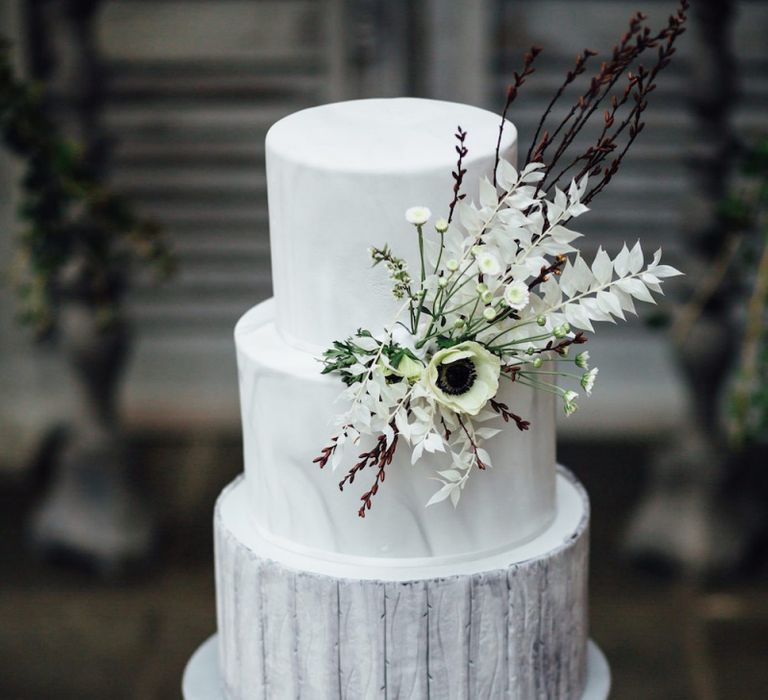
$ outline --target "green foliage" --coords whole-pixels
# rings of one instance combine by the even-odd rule
[[[19,299],[21,321],[33,327],[42,336],[55,325],[58,302],[63,294],[73,294],[90,305],[104,328],[120,318],[123,298],[132,272],[137,265],[146,264],[162,279],[173,271],[174,259],[157,224],[136,214],[127,201],[103,185],[88,164],[87,156],[79,145],[64,138],[47,115],[41,88],[17,78],[10,59],[8,43],[0,37],[0,134],[6,147],[22,164],[19,216],[24,226],[18,241],[18,254],[13,266],[14,280]]]
[[[745,180],[739,190],[728,199],[724,208],[731,216],[728,220],[733,228],[746,233],[741,276],[752,282],[752,292],[746,308],[744,328],[735,380],[729,398],[732,437],[736,443],[764,441],[768,438],[768,227],[768,138],[763,138],[743,157],[742,172]]]

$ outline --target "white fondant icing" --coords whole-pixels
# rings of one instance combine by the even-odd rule
[[[273,539],[264,537],[261,529],[255,526],[255,515],[251,505],[251,495],[247,479],[237,482],[222,494],[218,506],[222,527],[254,554],[295,570],[344,579],[395,581],[410,581],[468,575],[507,568],[519,563],[553,555],[559,548],[567,546],[589,525],[589,502],[583,488],[566,470],[557,475],[555,517],[544,530],[524,543],[491,553],[480,551],[475,556],[410,558],[404,557],[377,557],[349,554],[330,558],[321,553],[284,547]]]
[[[423,99],[403,98],[359,100],[320,106],[295,113],[275,123],[265,138],[273,280],[278,330],[291,345],[311,350],[324,349],[335,339],[344,338],[361,325],[376,331],[390,322],[396,308],[383,267],[371,269],[368,248],[386,244],[410,262],[411,270],[418,270],[415,229],[404,218],[405,209],[418,204],[431,208],[434,217],[446,216],[452,193],[451,171],[455,168],[454,134],[458,125],[468,132],[464,192],[476,198],[478,177],[491,174],[499,123],[498,115],[466,105]],[[516,158],[516,129],[507,122],[502,143],[502,155],[513,162]]]
[[[531,431],[521,432],[511,424],[486,443],[494,468],[473,473],[455,510],[448,500],[425,509],[425,504],[440,484],[433,479],[436,469],[445,468],[445,454],[425,455],[415,466],[410,464],[410,449],[404,443],[386,472],[386,479],[365,519],[359,518],[360,494],[369,488],[374,472],[363,471],[352,485],[339,492],[338,483],[346,471],[343,465],[334,473],[329,466],[322,470],[313,461],[334,434],[333,417],[344,409],[336,400],[344,386],[337,377],[320,374],[320,364],[313,355],[285,344],[273,323],[274,303],[267,301],[250,310],[239,322],[235,332],[238,360],[243,428],[245,470],[249,491],[253,526],[281,545],[328,559],[349,555],[375,557],[444,557],[459,559],[492,552],[528,540],[543,530],[554,518],[555,474],[554,405],[553,395],[510,383],[503,384],[499,398],[532,424]],[[345,462],[348,468],[363,446],[350,449]]]

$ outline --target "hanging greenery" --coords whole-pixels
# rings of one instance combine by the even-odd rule
[[[106,330],[121,318],[123,297],[136,266],[147,265],[159,279],[167,278],[174,269],[174,258],[158,224],[137,214],[125,199],[104,185],[90,166],[83,146],[64,137],[47,114],[42,87],[17,78],[11,59],[9,42],[0,37],[0,133],[5,146],[22,163],[19,215],[23,225],[18,241],[18,252],[12,266],[13,280],[19,299],[19,318],[40,336],[47,335],[55,326],[59,301],[66,296],[73,296],[91,306],[100,326]]]

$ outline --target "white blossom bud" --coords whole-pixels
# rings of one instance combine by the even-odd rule
[[[568,331],[566,327],[566,323],[556,327],[553,331],[554,336],[559,339],[563,338],[567,335]]]
[[[448,231],[449,226],[449,222],[444,218],[439,218],[435,223],[435,228],[437,232],[442,234]]]
[[[585,369],[589,369],[588,363],[589,359],[589,351],[584,351],[576,355],[575,360],[575,364],[580,368]]]
[[[483,317],[488,321],[493,321],[496,317],[497,313],[495,308],[489,306],[484,309],[483,313]]]
[[[533,361],[532,363],[534,368],[540,368],[543,362],[541,357],[536,357]]]
[[[438,280],[438,286],[443,289],[447,287],[448,283],[448,279],[444,277],[440,277]]]
[[[459,269],[459,261],[454,258],[450,258],[446,263],[446,267],[449,271],[453,272]]]
[[[480,282],[481,283],[477,283],[475,288],[479,295],[480,294],[481,294],[488,290],[488,286],[484,283]]]
[[[536,320],[537,324],[541,327],[545,326],[547,321],[546,317],[542,315],[539,315]]]
[[[492,301],[493,297],[493,293],[489,290],[486,289],[481,295],[481,299],[483,303],[488,304]]]

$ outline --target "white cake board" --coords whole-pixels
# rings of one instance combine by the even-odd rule
[[[226,698],[222,686],[218,665],[217,635],[213,635],[198,648],[190,659],[184,671],[182,683],[183,700],[242,700]],[[610,691],[611,681],[610,669],[604,655],[594,642],[590,641],[588,646],[586,687],[581,700],[607,700]]]

